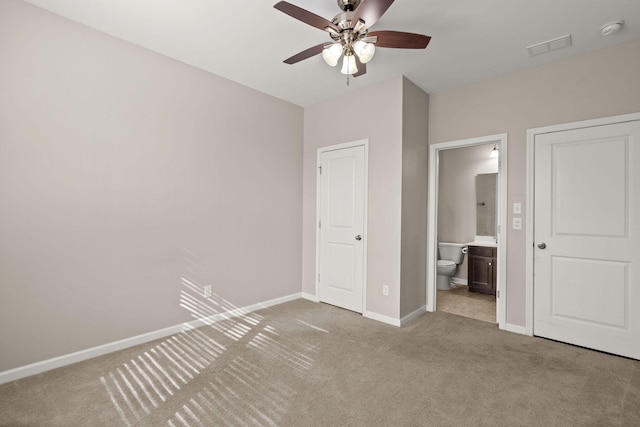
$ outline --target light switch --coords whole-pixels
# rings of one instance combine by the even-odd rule
[[[522,229],[522,218],[518,217],[514,217],[513,220],[513,229]]]
[[[516,214],[520,214],[522,213],[521,208],[521,203],[513,203],[513,213]]]

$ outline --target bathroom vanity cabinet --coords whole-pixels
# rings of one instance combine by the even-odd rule
[[[485,294],[496,295],[496,278],[497,270],[496,266],[497,248],[485,246],[469,246],[468,247],[468,291],[477,292]]]

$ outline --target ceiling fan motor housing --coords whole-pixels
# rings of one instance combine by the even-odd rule
[[[343,44],[351,44],[367,36],[368,30],[359,25],[354,28],[354,24],[352,21],[352,17],[354,16],[354,12],[347,11],[336,15],[332,22],[334,24],[340,29],[339,33],[330,31],[330,35],[333,40],[342,42]]]
[[[346,12],[347,11],[354,11],[358,6],[361,2],[361,0],[337,0],[338,7],[342,10]]]

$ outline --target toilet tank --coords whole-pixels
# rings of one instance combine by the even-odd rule
[[[461,264],[464,257],[463,249],[467,245],[459,243],[455,243],[439,242],[438,247],[441,260],[446,260],[455,262],[457,264]]]

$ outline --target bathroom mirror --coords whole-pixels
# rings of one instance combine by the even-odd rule
[[[489,236],[496,237],[496,205],[497,183],[497,173],[492,173],[488,174],[480,174],[476,175],[476,236]]]

